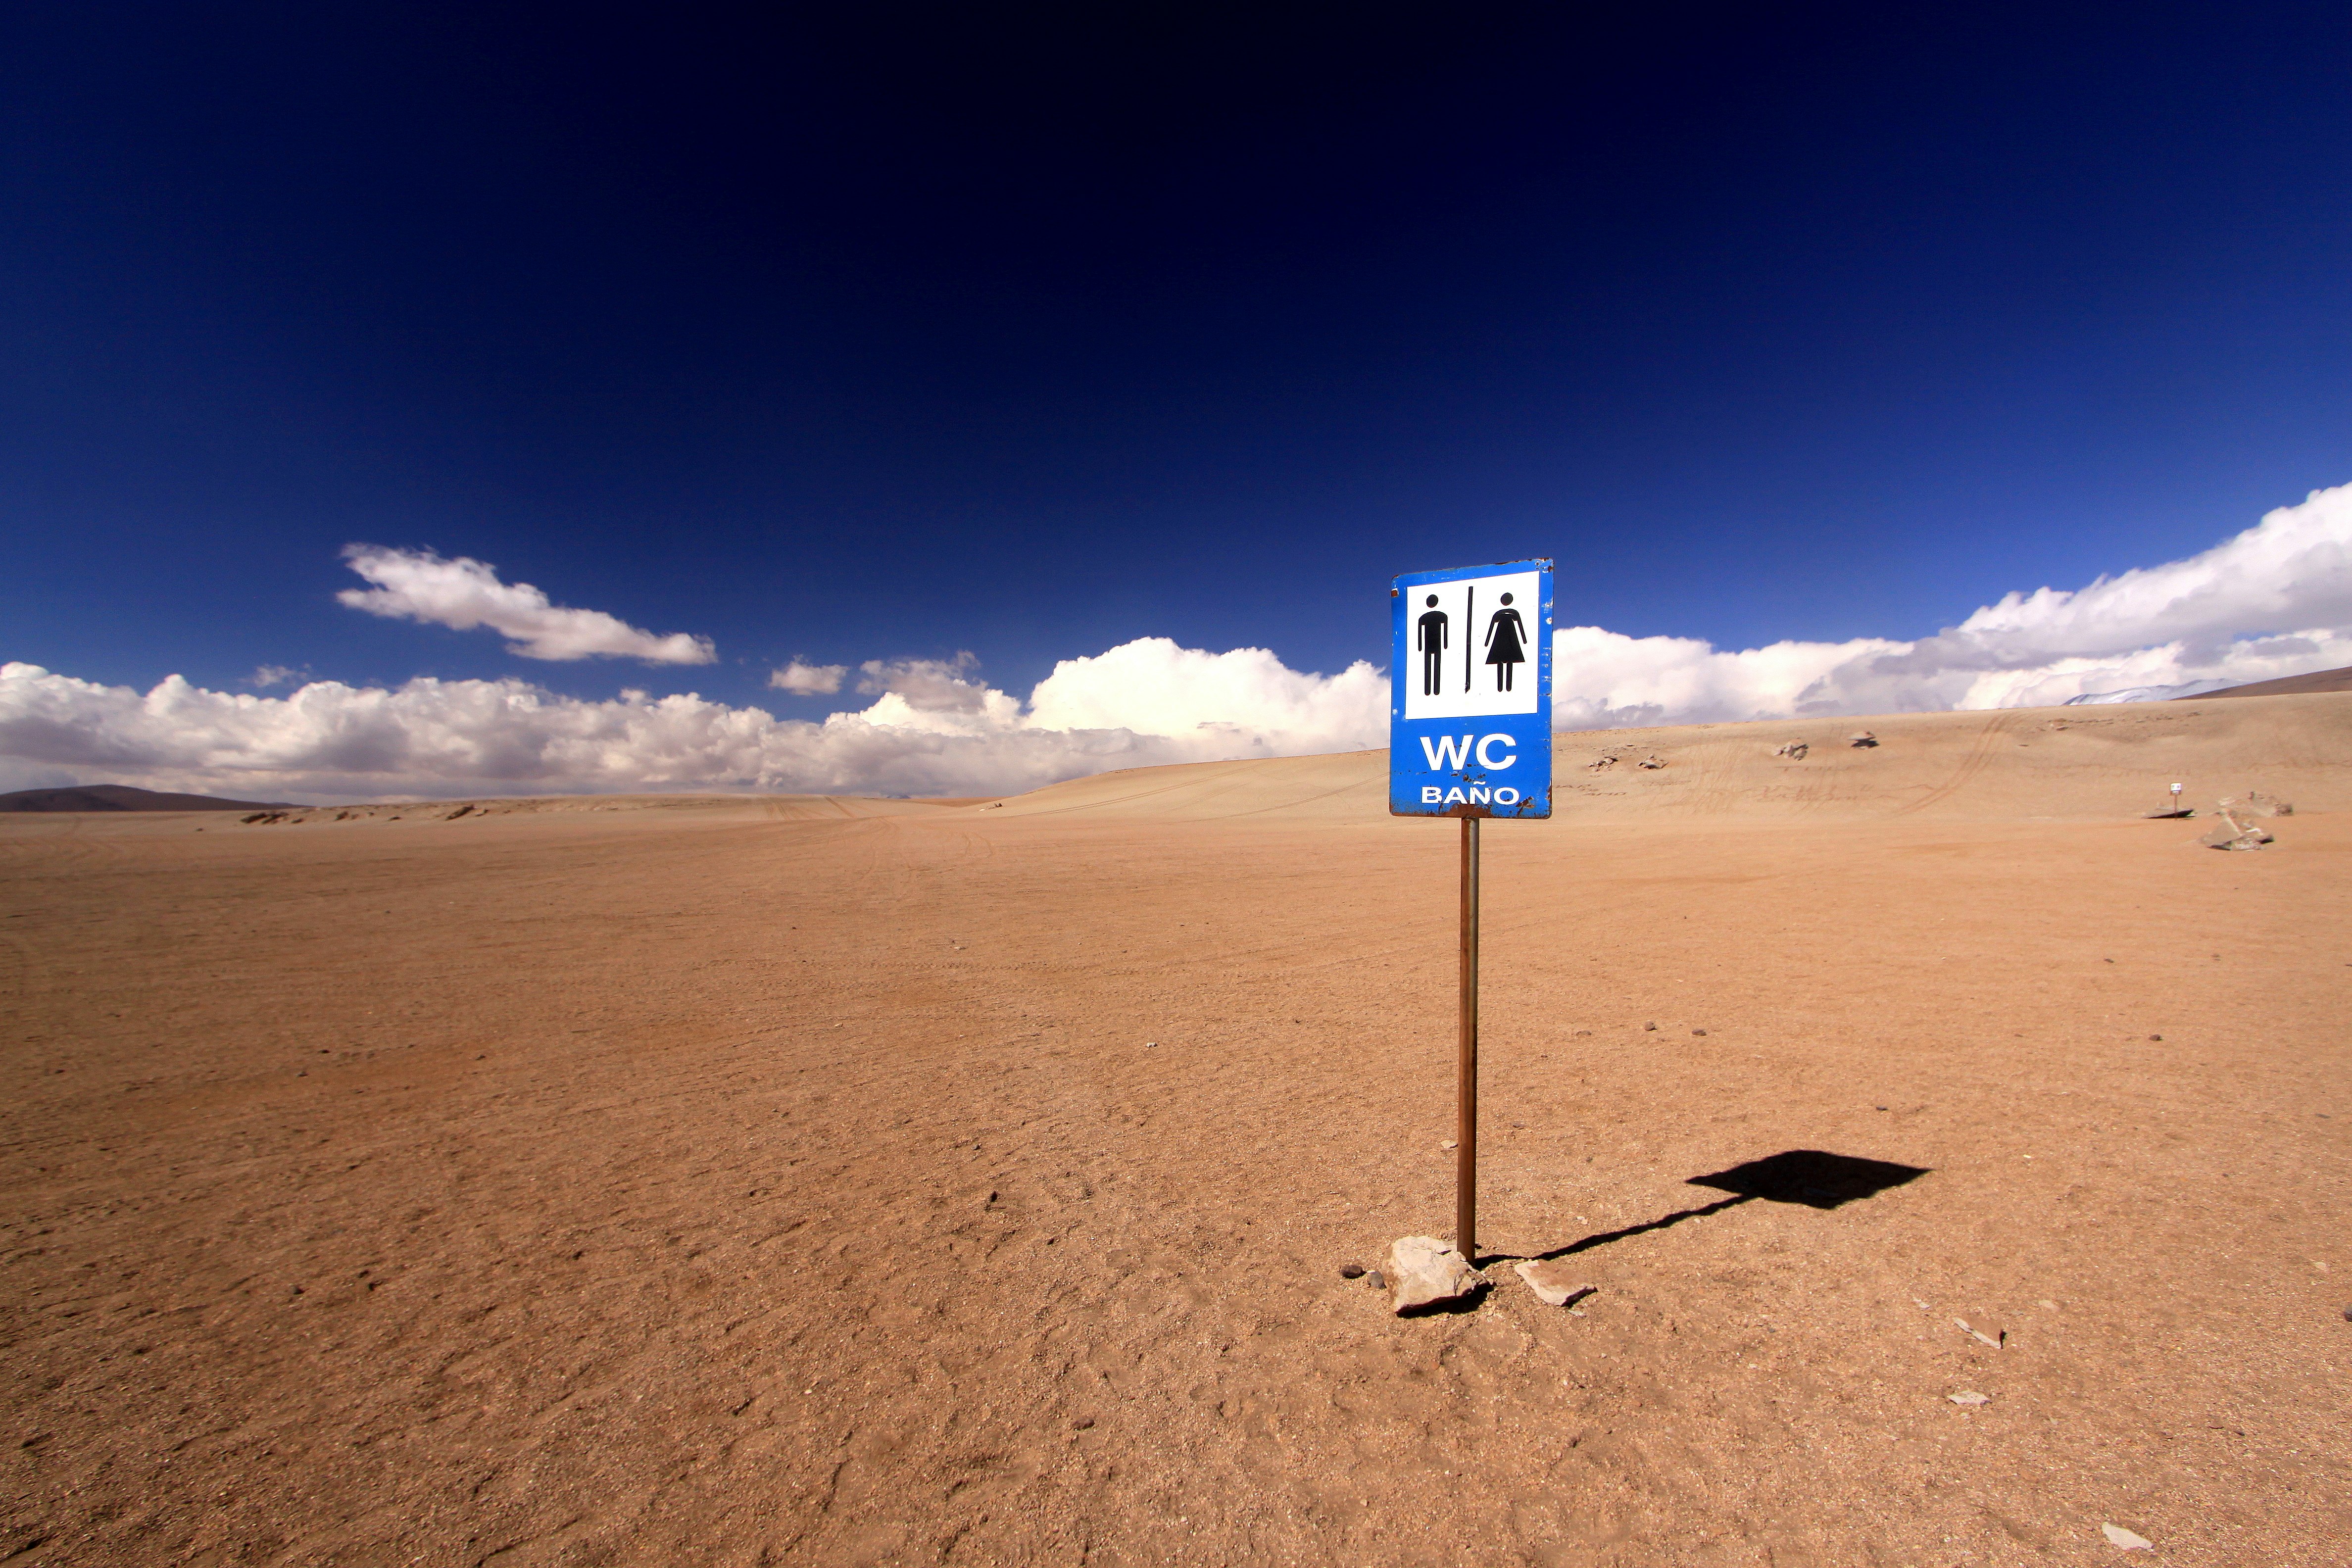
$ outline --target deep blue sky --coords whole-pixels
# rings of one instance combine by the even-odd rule
[[[2352,471],[2352,27],[2340,6],[1811,12],[1656,6],[1634,22],[1545,8],[1296,8],[1210,22],[1197,6],[504,9],[393,5],[15,7],[0,45],[0,655],[142,688],[171,670],[224,688],[267,662],[355,681],[516,673],[587,696],[630,685],[817,710],[761,686],[772,663],[977,651],[992,681],[1023,692],[1057,659],[1154,633],[1208,648],[1265,645],[1298,668],[1385,659],[1385,581],[1396,572],[1544,553],[1560,560],[1559,618],[1726,644],[1931,632],[2010,588],[2063,585],[2192,552]],[[352,540],[475,555],[570,604],[719,640],[716,668],[535,664],[505,656],[495,636],[373,620],[333,604]]]

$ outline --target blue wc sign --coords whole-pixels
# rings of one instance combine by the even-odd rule
[[[1551,814],[1552,561],[1539,560],[1401,575],[1391,590],[1394,640],[1391,668],[1391,811],[1401,816],[1547,819]]]

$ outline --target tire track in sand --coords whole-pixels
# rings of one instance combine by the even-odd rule
[[[1989,763],[2000,740],[2009,732],[2011,725],[2004,716],[1997,715],[1988,721],[1949,777],[1917,800],[1898,807],[1890,815],[1898,816],[1915,814],[1948,799],[1980,773]]]

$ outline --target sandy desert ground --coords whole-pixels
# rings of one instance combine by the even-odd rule
[[[1486,832],[1484,1254],[1567,1257],[1599,1289],[1573,1313],[1541,1305],[1501,1261],[1475,1309],[1402,1321],[1340,1267],[1451,1223],[1455,827],[1383,816],[1381,753],[1121,773],[999,802],[604,801],[311,812],[249,826],[219,816],[24,816],[0,823],[5,1459],[0,1557],[14,1564],[1148,1563],[1891,1565],[2124,1563],[2337,1568],[2352,1555],[2352,695],[1869,720],[1878,748],[1845,747],[1853,720],[1563,737],[1559,818]],[[2296,804],[2259,853],[2198,848],[2199,823],[2140,819],[2177,777],[2199,805],[2254,786]],[[1885,1186],[1850,1160],[1924,1172]]]

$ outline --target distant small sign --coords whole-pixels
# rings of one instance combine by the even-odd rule
[[[1392,585],[1394,646],[1391,665],[1391,810],[1402,816],[1539,818],[1551,816],[1551,742],[1552,562],[1541,560],[1402,575]]]

